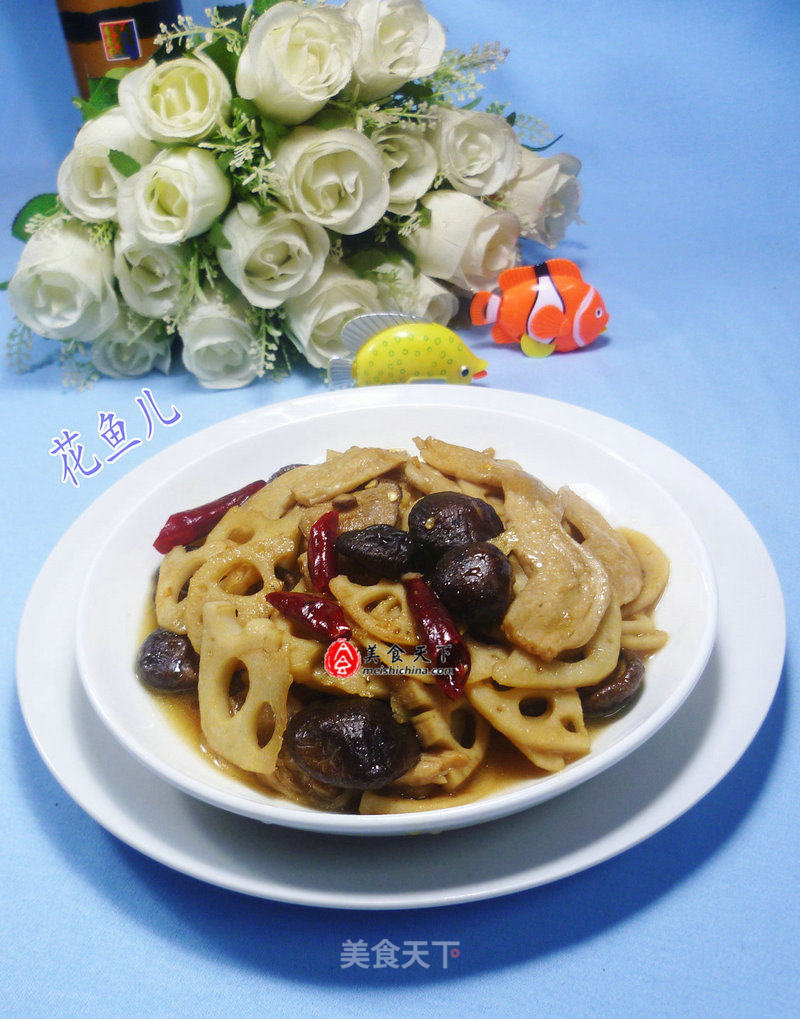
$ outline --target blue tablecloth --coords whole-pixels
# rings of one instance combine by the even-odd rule
[[[431,0],[429,7],[450,30],[450,43],[463,48],[495,38],[511,46],[511,58],[490,80],[488,94],[542,117],[583,162],[583,224],[573,227],[558,252],[579,261],[612,310],[608,341],[583,354],[526,362],[517,349],[485,345],[491,386],[532,392],[591,408],[641,429],[680,451],[719,482],[750,517],[766,543],[783,585],[789,617],[789,651],[777,699],[748,752],[725,780],[685,816],[632,851],[587,872],[540,889],[481,904],[399,914],[350,914],[278,905],[215,889],[152,862],[111,837],[69,800],[41,762],[24,728],[14,689],[13,646],[24,599],[49,550],[80,512],[127,469],[121,461],[76,488],[62,484],[58,459],[47,455],[53,436],[63,428],[96,433],[98,411],[131,407],[142,383],[104,380],[86,393],[62,388],[55,344],[38,341],[28,374],[2,369],[3,528],[2,613],[4,661],[0,796],[3,837],[0,979],[8,1015],[245,1015],[255,1010],[300,1015],[517,1013],[583,1015],[785,1015],[797,1001],[798,887],[798,709],[789,684],[800,586],[795,502],[800,458],[796,396],[800,383],[798,311],[800,8],[791,0],[742,3],[597,0],[477,3]],[[71,73],[54,5],[1,2],[0,221],[7,224],[29,194],[50,190],[78,123]],[[321,389],[313,371],[231,392],[205,392],[180,371],[147,379],[158,402],[179,406],[183,420],[128,456],[129,466],[187,434],[249,408]],[[339,968],[342,942],[459,939],[461,957],[447,969],[366,970]],[[0,241],[0,279],[11,276],[21,246],[5,234]],[[0,336],[12,328],[8,304],[0,295]],[[204,4],[191,2],[184,9],[199,16]]]

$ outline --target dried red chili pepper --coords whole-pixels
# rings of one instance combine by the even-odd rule
[[[266,481],[258,480],[213,501],[195,508],[178,512],[170,516],[154,542],[154,547],[160,554],[165,554],[180,545],[189,545],[206,536],[231,508],[241,505],[252,495],[265,486]]]
[[[332,641],[351,638],[351,628],[347,623],[341,605],[329,598],[297,592],[274,592],[266,595],[267,601],[286,617],[304,625],[318,638]]]
[[[434,669],[448,669],[443,673],[434,673],[438,685],[449,698],[455,700],[463,693],[471,667],[471,658],[469,650],[451,615],[427,584],[420,578],[403,580],[411,613],[415,621],[420,637],[424,643]]]
[[[328,592],[330,580],[338,574],[338,557],[334,546],[338,533],[338,511],[331,510],[320,517],[311,527],[307,543],[307,557],[309,577],[315,589],[321,592]]]

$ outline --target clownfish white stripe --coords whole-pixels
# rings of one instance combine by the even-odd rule
[[[577,346],[586,347],[586,341],[582,338],[581,331],[582,320],[597,293],[595,287],[590,287],[580,304],[573,321],[573,329],[572,331],[573,339]]]
[[[541,277],[538,281],[537,294],[533,310],[535,312],[545,307],[555,307],[560,311],[565,311],[565,303],[552,277],[549,274]]]
[[[560,292],[549,273],[538,278],[535,299],[527,320],[527,334],[542,343],[549,343],[556,337],[552,336],[542,337],[535,334],[534,320],[539,311],[545,308],[555,307],[560,312],[565,312],[565,304]]]
[[[497,321],[501,300],[501,296],[493,293],[489,298],[484,312],[486,323],[494,323]]]

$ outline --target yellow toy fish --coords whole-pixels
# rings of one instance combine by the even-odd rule
[[[327,376],[333,388],[354,385],[374,385],[431,380],[441,380],[462,385],[486,376],[487,363],[474,355],[456,333],[444,326],[401,314],[389,313],[373,313],[359,316],[347,323],[342,332],[341,342],[352,356],[331,358]]]

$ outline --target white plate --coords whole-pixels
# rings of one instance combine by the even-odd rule
[[[601,444],[544,421],[502,410],[485,409],[477,416],[473,406],[437,406],[435,387],[425,388],[427,399],[410,418],[406,404],[353,409],[335,398],[328,401],[328,412],[288,423],[275,416],[258,431],[229,442],[208,441],[204,455],[185,465],[175,460],[161,485],[147,493],[100,546],[86,580],[78,611],[77,662],[89,698],[113,734],[139,760],[175,786],[207,802],[259,820],[314,831],[341,834],[381,835],[438,831],[490,820],[533,806],[580,784],[621,760],[654,734],[674,713],[690,693],[708,661],[716,631],[716,587],[707,554],[693,526],[676,502],[644,472]],[[650,661],[642,694],[626,714],[600,731],[589,754],[555,774],[519,783],[509,790],[471,803],[432,811],[370,816],[339,814],[298,806],[242,783],[213,765],[175,732],[150,693],[134,678],[133,667],[141,635],[141,620],[160,558],[151,543],[170,513],[190,505],[198,505],[260,477],[267,477],[284,463],[321,461],[328,446],[373,445],[413,449],[412,437],[419,431],[475,448],[496,447],[500,456],[511,458],[555,489],[570,483],[602,510],[611,522],[647,533],[670,556],[670,581],[658,608],[658,625],[670,634],[669,644]]]
[[[345,839],[266,827],[188,798],[136,763],[98,723],[81,690],[74,659],[74,616],[64,609],[77,599],[82,575],[97,548],[138,495],[215,446],[261,432],[275,420],[309,420],[335,407],[352,409],[403,405],[409,413],[432,401],[429,387],[395,387],[309,398],[252,412],[183,441],[137,469],[104,494],[62,538],[34,585],[21,624],[18,651],[18,692],[29,730],[43,758],[69,794],[111,832],[139,850],[172,867],[221,886],[282,901],[351,908],[409,908],[485,898],[539,885],[584,869],[636,844],[682,814],[728,773],[755,735],[774,695],[783,658],[785,624],[781,594],[772,565],[756,533],[732,501],[698,469],[656,441],[612,420],[568,405],[514,393],[437,388],[434,396],[439,407],[470,407],[476,415],[499,410],[560,427],[611,447],[632,463],[642,465],[684,506],[711,554],[720,592],[718,643],[700,684],[673,720],[636,753],[592,781],[530,811],[480,827],[480,838],[456,832],[389,840]],[[48,698],[41,698],[40,676],[49,674]],[[750,682],[756,670],[761,682]]]

